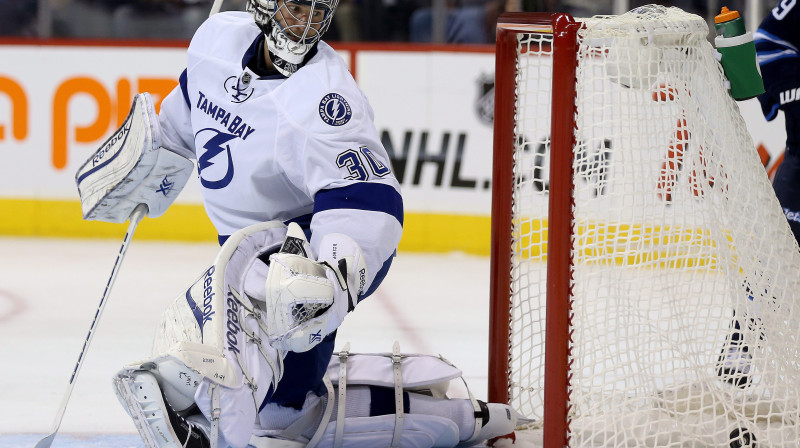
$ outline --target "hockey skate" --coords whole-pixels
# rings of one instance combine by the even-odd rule
[[[745,342],[744,335],[738,319],[734,318],[731,325],[733,330],[727,337],[717,363],[718,368],[717,374],[723,381],[740,388],[745,388],[750,384],[751,374],[752,354],[749,347]],[[750,326],[755,326],[755,322],[749,318]]]
[[[533,421],[524,418],[508,405],[495,403],[488,403],[478,400],[481,411],[475,413],[475,417],[481,419],[481,430],[471,438],[459,444],[458,447],[469,447],[474,446],[477,441],[504,439],[514,442],[516,438],[514,431],[517,426],[531,423]]]
[[[749,352],[749,347],[742,342],[732,340],[725,345],[722,351],[718,362],[719,368],[717,373],[719,377],[728,383],[743,389],[748,386],[750,382],[750,373],[752,356]]]
[[[113,379],[116,394],[121,403],[132,418],[147,448],[209,448],[211,445],[206,434],[200,427],[209,425],[200,414],[189,416],[185,418],[173,409],[166,401],[155,377],[152,373],[145,371],[123,371]]]

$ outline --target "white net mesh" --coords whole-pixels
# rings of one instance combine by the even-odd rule
[[[573,284],[570,401],[571,446],[731,446],[731,439],[757,438],[759,446],[800,447],[800,307],[800,253],[734,101],[727,92],[722,71],[707,40],[708,29],[704,19],[673,8],[647,7],[620,16],[585,19],[578,38],[577,99],[552,93],[551,34],[520,34],[519,41],[516,117],[515,185],[513,204],[512,314],[510,376],[511,403],[522,413],[541,422],[543,415],[543,359],[550,112],[551,101],[577,101],[575,157],[574,161]]]

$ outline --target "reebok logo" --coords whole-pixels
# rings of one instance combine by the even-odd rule
[[[239,322],[239,303],[233,293],[229,289],[227,296],[227,302],[228,308],[226,315],[228,319],[226,324],[227,330],[226,335],[226,339],[228,343],[228,349],[235,352],[236,354],[240,354],[238,334],[242,331]]]
[[[202,323],[204,327],[207,322],[212,321],[212,317],[215,313],[212,304],[214,293],[211,286],[212,282],[212,275],[215,271],[215,267],[211,266],[204,275],[203,288],[204,286],[203,295],[203,319]]]
[[[130,130],[131,126],[130,120],[129,119],[117,133],[113,135],[99,151],[93,156],[92,161],[92,166],[97,166],[112,149],[115,145],[119,143],[126,138]]]
[[[366,282],[366,269],[361,269],[359,272],[359,278],[358,295],[360,295],[363,293]]]
[[[316,342],[320,342],[322,339],[321,334],[321,330],[316,333],[313,333],[309,335],[309,344],[311,344]]]
[[[783,105],[800,99],[800,87],[792,89],[786,90],[779,94],[780,100],[780,104]]]

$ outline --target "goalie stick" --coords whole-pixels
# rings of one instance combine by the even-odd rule
[[[94,335],[95,327],[101,316],[105,307],[109,294],[114,283],[118,272],[136,228],[139,223],[147,213],[147,206],[144,204],[139,204],[133,211],[130,216],[130,223],[125,236],[100,302],[81,351],[75,366],[65,393],[63,397],[50,434],[39,441],[34,448],[49,448],[52,444],[59,429],[61,423],[78,374],[80,370],[85,353]]]
[[[214,0],[212,7],[210,11],[209,17],[212,16],[220,11],[222,4],[223,0]]]

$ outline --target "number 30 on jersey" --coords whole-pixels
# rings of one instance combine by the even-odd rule
[[[342,153],[337,156],[337,166],[348,169],[348,175],[344,179],[352,180],[367,181],[370,177],[370,173],[377,177],[383,177],[390,173],[390,169],[384,164],[366,147],[361,147],[358,151],[350,149]]]

